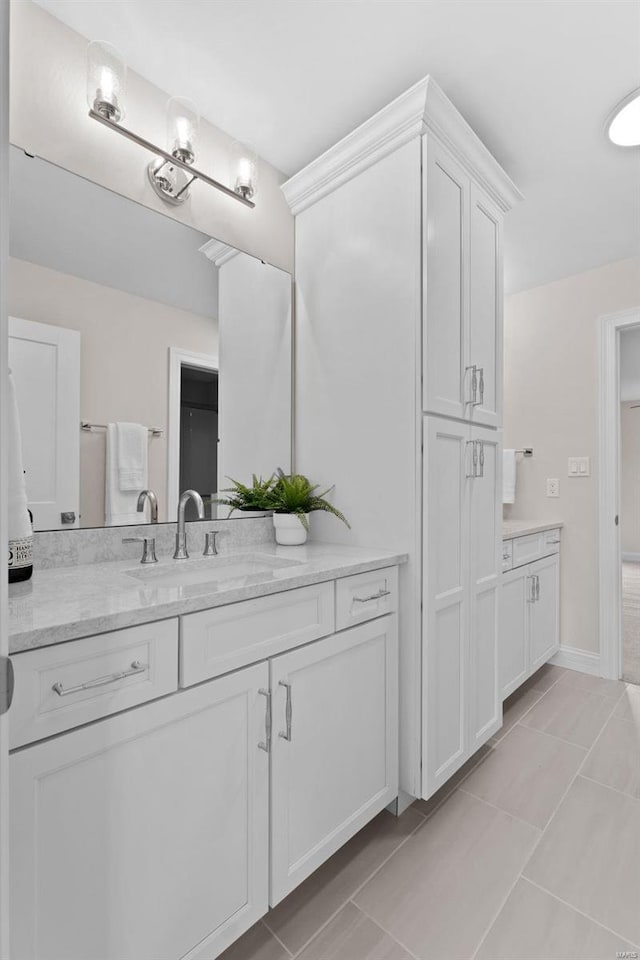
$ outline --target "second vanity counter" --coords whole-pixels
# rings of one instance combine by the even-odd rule
[[[136,564],[131,559],[35,571],[32,581],[11,586],[9,593],[9,620],[10,654],[88,636],[196,612],[404,563],[407,555],[312,542],[304,546],[284,547],[269,543],[260,543],[255,550],[230,552],[209,558],[195,557],[185,561],[163,559],[153,565]],[[172,583],[177,574],[190,582]]]

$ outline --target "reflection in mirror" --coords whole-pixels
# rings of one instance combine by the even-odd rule
[[[9,359],[16,384],[27,492],[36,530],[140,523],[152,520],[152,498],[138,498],[143,490],[152,490],[157,496],[159,522],[175,519],[179,492],[190,487],[210,498],[227,485],[226,476],[249,481],[253,472],[268,475],[278,466],[289,466],[291,457],[291,278],[287,273],[40,159],[12,147],[9,294]],[[228,510],[208,503],[207,517],[227,516]]]

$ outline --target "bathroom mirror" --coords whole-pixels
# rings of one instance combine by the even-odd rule
[[[291,463],[291,276],[285,272],[50,163],[12,147],[9,288],[9,354],[18,403],[27,494],[37,530],[140,523],[152,519],[148,503],[143,514],[136,511],[139,488],[156,492],[159,522],[175,520],[179,492],[190,487],[209,498],[228,485],[227,477],[249,482],[253,473],[266,475]],[[228,516],[228,509],[209,503],[206,517]]]

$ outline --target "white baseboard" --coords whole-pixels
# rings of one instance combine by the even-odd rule
[[[561,645],[560,649],[550,661],[552,664],[597,676],[601,676],[600,662],[600,658],[599,654],[583,650],[579,648]]]
[[[622,560],[626,562],[640,562],[640,553],[622,552]]]

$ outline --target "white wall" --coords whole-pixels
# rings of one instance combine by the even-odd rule
[[[293,264],[293,219],[279,187],[286,177],[261,159],[256,209],[251,210],[200,182],[193,185],[191,198],[181,207],[172,207],[158,198],[147,181],[146,166],[152,155],[87,117],[86,62],[87,40],[29,0],[11,4],[11,83],[10,140],[16,145],[147,206],[291,272]],[[126,125],[160,146],[166,144],[165,105],[169,94],[129,71]],[[197,166],[227,184],[229,178],[228,156],[232,138],[204,120],[200,126]]]
[[[620,519],[621,547],[624,555],[636,555],[632,558],[640,561],[640,405],[640,399],[623,402],[620,409],[620,449],[621,463],[620,486],[621,490]]]
[[[565,522],[562,538],[561,577],[561,643],[593,652],[599,652],[598,619],[599,614],[598,543],[598,368],[599,358],[598,317],[640,305],[640,258],[631,258],[508,297],[505,302],[505,370],[504,393],[505,419],[505,447],[534,447],[534,458],[518,462],[516,504],[504,509],[507,518]],[[589,479],[569,479],[567,458],[580,455],[591,456],[592,473]],[[545,478],[560,478],[560,498],[545,497]]]
[[[81,332],[81,418],[92,422],[131,421],[162,428],[165,435],[149,440],[149,485],[158,495],[160,520],[173,519],[174,504],[167,506],[168,347],[174,347],[199,353],[216,354],[218,346],[217,324],[211,319],[11,257],[9,264],[8,314],[25,319],[75,329]],[[80,433],[80,499],[81,527],[104,525],[105,437],[103,432],[84,433]]]

